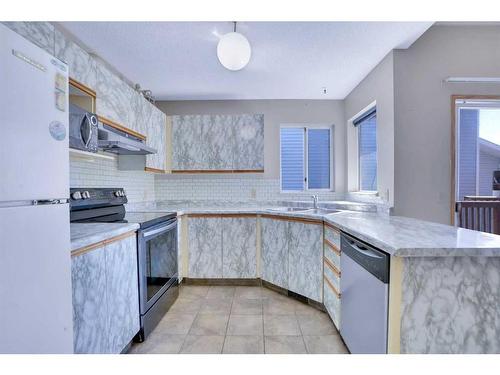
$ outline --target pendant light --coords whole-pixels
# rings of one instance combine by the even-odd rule
[[[228,33],[222,36],[217,45],[217,55],[220,62],[226,69],[233,71],[238,71],[245,67],[249,62],[251,55],[251,48],[250,44],[245,36],[236,32],[236,22],[234,22],[234,28],[233,32]]]

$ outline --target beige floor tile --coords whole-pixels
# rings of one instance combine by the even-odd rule
[[[211,286],[208,291],[206,298],[211,299],[218,299],[227,298],[232,299],[234,296],[235,291],[235,287],[231,286]]]
[[[201,307],[204,300],[199,298],[195,299],[179,297],[172,306],[169,311],[169,313],[189,313],[194,314],[198,313]]]
[[[175,354],[179,353],[185,339],[186,335],[175,335],[163,334],[154,332],[142,343],[134,343],[129,353],[134,354]]]
[[[154,332],[158,331],[158,333],[171,334],[187,334],[196,317],[196,314],[176,313],[168,312],[160,322],[156,328],[155,328]]]
[[[203,336],[187,335],[181,350],[181,353],[186,354],[221,354],[224,342],[224,336],[213,335],[209,336]]]
[[[228,321],[230,315],[212,314],[205,314],[199,313],[193,323],[189,332],[190,335],[225,335]]]
[[[263,301],[263,311],[265,315],[291,315],[295,313],[295,303],[287,299],[277,298],[270,298]]]
[[[262,297],[262,288],[257,286],[237,286],[235,289],[235,293],[234,297],[238,299],[261,299]]]
[[[325,313],[324,312],[320,310],[305,303],[304,303],[299,302],[294,305],[295,311],[296,314],[301,315],[321,314]]]
[[[349,353],[340,336],[336,334],[335,335],[315,336],[304,336],[304,339],[308,353],[313,354],[347,354]]]
[[[226,336],[223,349],[223,353],[228,354],[264,354],[264,345],[263,336]]]
[[[268,288],[262,287],[261,290],[261,295],[263,299],[276,298],[288,298],[286,295],[279,293]]]
[[[284,335],[293,336],[297,336],[301,335],[301,332],[298,323],[296,315],[264,315],[264,335],[269,336],[280,336]]]
[[[262,299],[237,299],[235,298],[232,303],[231,314],[242,315],[258,315],[262,314],[263,309],[262,304]]]
[[[234,336],[243,335],[263,335],[263,322],[262,315],[234,315],[232,314],[229,319],[229,322],[227,331],[227,335],[236,335]]]
[[[206,299],[202,300],[201,307],[199,311],[201,313],[211,313],[216,314],[229,315],[231,311],[231,308],[233,300],[225,298],[218,298],[216,299]]]
[[[209,286],[187,285],[181,285],[179,292],[179,297],[182,298],[205,298],[210,288]]]
[[[333,323],[330,319],[326,313],[317,314],[301,315],[297,314],[297,317],[301,331],[303,335],[333,335],[338,333]]]
[[[265,354],[306,354],[306,348],[302,336],[265,336]]]

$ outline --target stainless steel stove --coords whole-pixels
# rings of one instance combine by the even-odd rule
[[[175,212],[126,212],[125,207],[127,200],[125,191],[120,188],[71,188],[70,193],[70,221],[77,223],[109,223],[113,222],[136,223],[140,225],[137,236],[138,261],[140,316],[141,328],[135,339],[142,342],[156,326],[178,296],[178,261],[177,238],[177,220]]]

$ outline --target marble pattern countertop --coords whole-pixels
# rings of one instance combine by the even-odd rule
[[[132,211],[177,212],[178,215],[212,213],[210,214],[239,213],[267,214],[317,219],[323,220],[356,237],[379,248],[393,256],[407,257],[454,256],[500,256],[500,236],[406,217],[392,216],[366,211],[372,211],[368,204],[348,202],[329,202],[331,206],[344,211],[330,214],[316,214],[309,212],[288,212],[272,210],[284,205],[283,202],[254,202],[180,201],[159,201],[140,204],[128,205],[127,210]]]
[[[139,228],[139,224],[131,223],[70,223],[71,243],[71,251],[79,249],[122,234],[130,231],[134,231]]]

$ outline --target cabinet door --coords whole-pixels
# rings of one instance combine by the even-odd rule
[[[146,167],[162,170],[166,170],[166,115],[150,103],[144,99],[146,110],[149,114],[149,121],[147,122],[146,137],[146,141],[147,145],[157,150],[157,154],[147,155],[146,158]]]
[[[262,217],[261,220],[261,253],[262,279],[283,288],[288,289],[288,228],[288,221]]]
[[[136,235],[108,244],[105,249],[106,261],[106,293],[108,297],[108,313],[107,317],[109,333],[108,336],[108,353],[120,353],[131,340],[139,330],[139,300],[138,287]]]
[[[102,64],[98,62],[96,64],[97,77],[96,94],[96,113],[125,127],[140,132],[137,128],[136,108],[133,104],[136,98],[137,92],[109,70]]]
[[[108,327],[109,321],[107,318],[108,313],[106,279],[105,254],[104,248],[100,248],[77,256],[72,257],[72,276],[73,310],[74,353],[108,353]]]
[[[222,218],[222,227],[223,271],[222,273],[224,278],[256,278],[256,217],[233,217],[231,218]]]
[[[188,277],[193,278],[222,278],[222,235],[221,218],[207,217],[188,217]]]
[[[77,81],[94,90],[96,89],[96,82],[97,78],[96,73],[96,62],[88,53],[75,43],[67,38],[63,33],[56,29],[55,30],[55,56],[68,64],[69,76]]]
[[[254,115],[247,115],[233,116],[234,120],[233,128],[234,132],[233,136],[235,145],[233,150],[234,155],[233,170],[264,170],[264,115],[260,114],[256,114]]]
[[[288,282],[290,290],[316,301],[322,302],[322,277],[323,255],[323,230],[321,224],[304,223],[290,221],[289,226],[290,237],[288,258],[289,266],[289,278]]]

